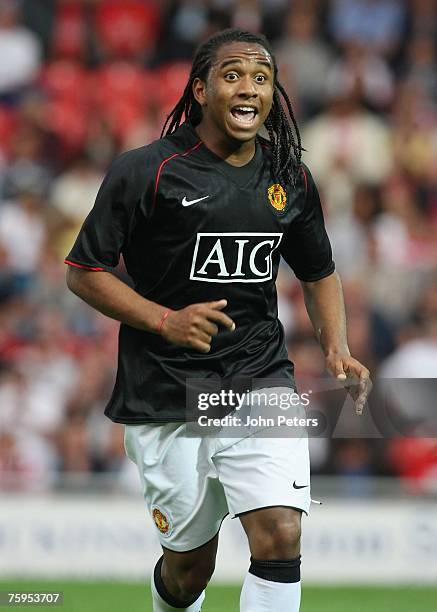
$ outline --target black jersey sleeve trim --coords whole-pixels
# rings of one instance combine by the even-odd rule
[[[334,273],[336,269],[335,263],[336,262],[332,261],[330,267],[322,273],[304,277],[299,275],[295,274],[299,281],[306,283],[313,283],[321,280],[330,276]]]
[[[155,180],[155,185],[153,198],[152,211],[155,206],[158,189],[160,177],[163,169],[166,164],[173,159],[177,157],[184,157],[188,155],[199,147],[202,143],[202,141],[198,141],[195,145],[191,147],[187,150],[181,153],[175,153],[168,157],[163,160],[159,166],[158,169]]]

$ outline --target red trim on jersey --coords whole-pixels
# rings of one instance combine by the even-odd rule
[[[94,267],[78,264],[65,259],[64,262],[64,263],[78,268],[87,270],[92,271],[104,271],[104,269],[100,267]]]
[[[182,153],[176,153],[163,160],[160,165],[158,169],[155,181],[155,186],[153,204],[154,209],[157,194],[160,177],[163,168],[165,164],[176,157],[181,156],[186,156],[193,151],[199,147],[202,143],[202,141],[198,141],[194,146]]]
[[[305,192],[307,196],[308,188],[308,184],[307,175],[305,170],[303,166],[301,166],[301,169],[303,173],[305,184]]]

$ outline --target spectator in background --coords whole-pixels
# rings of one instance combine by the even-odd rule
[[[19,375],[13,380],[17,383],[14,387],[16,400],[16,409],[11,408],[11,401],[5,402],[4,409],[7,413],[9,408],[11,418],[16,423],[28,430],[41,435],[50,440],[63,420],[69,399],[75,391],[79,383],[79,366],[67,351],[66,340],[62,316],[52,311],[38,312],[36,320],[29,323],[27,342],[15,352],[15,369]]]
[[[0,416],[0,489],[13,490],[43,490],[52,486],[57,462],[56,453],[50,440],[43,428],[39,428],[39,423],[35,428],[35,421],[29,420],[30,412],[29,402],[31,395],[25,375],[15,366],[8,366],[3,369],[0,376],[0,403],[1,407]],[[52,432],[56,430],[58,423],[54,421]]]
[[[233,13],[232,26],[237,28],[254,32],[259,32],[262,24],[262,17],[258,0],[236,0]]]
[[[277,56],[285,88],[294,93],[297,103],[299,115],[303,118],[311,116],[320,110],[326,87],[326,75],[333,59],[332,53],[328,46],[320,37],[318,30],[317,13],[310,5],[299,5],[294,9],[294,3],[287,16],[285,32],[277,46]]]
[[[54,208],[62,217],[67,225],[72,226],[72,230],[76,231],[80,226],[92,207],[98,191],[103,179],[103,175],[99,168],[89,160],[86,156],[82,155],[72,162],[66,171],[55,178],[52,184],[51,197],[51,203]]]
[[[392,139],[396,165],[403,170],[413,179],[420,183],[433,181],[437,175],[437,148],[435,144],[437,140],[437,120],[436,107],[423,89],[413,84],[406,83],[399,86],[397,98],[392,113]]]
[[[369,258],[368,241],[373,222],[378,213],[379,199],[379,189],[375,186],[370,186],[364,183],[360,183],[354,188],[352,207],[349,214],[337,215],[327,218],[327,227],[332,243],[336,264],[343,280],[360,282],[369,264]],[[353,253],[353,258],[349,255]]]
[[[434,276],[429,285],[425,285],[425,289],[417,302],[412,316],[410,320],[410,334],[403,339],[401,333],[398,338],[399,346],[383,363],[380,370],[380,376],[384,378],[437,378],[437,276]],[[412,415],[413,406],[409,406],[408,415]],[[435,402],[432,408],[435,415]]]
[[[88,59],[88,52],[90,48],[88,37],[89,30],[86,18],[90,13],[92,9],[93,3],[84,2],[76,0],[62,0],[53,2],[52,7],[52,12],[50,16],[51,25],[51,29],[49,37],[46,41],[46,48],[49,56],[53,59],[61,59],[78,60],[85,63]],[[29,18],[35,20],[35,16],[31,11]]]
[[[426,226],[427,233],[434,237],[434,246],[437,239],[437,116],[436,105],[421,87],[408,82],[399,88],[399,92],[392,116],[392,135],[396,166],[404,173],[411,183],[418,210],[423,216],[423,222]]]
[[[101,57],[106,60],[125,59],[141,63],[146,62],[152,58],[155,45],[160,33],[160,12],[158,4],[155,0],[106,0],[102,2],[94,3],[94,11],[93,28],[96,34],[96,41]]]
[[[436,45],[435,38],[429,35],[420,35],[411,39],[407,47],[406,66],[404,77],[405,81],[411,86],[416,87],[423,92],[435,104],[437,101],[437,84]]]
[[[9,158],[3,170],[3,187],[0,198],[11,199],[15,198],[18,193],[23,192],[33,193],[43,199],[49,190],[52,174],[50,165],[44,157],[43,139],[41,131],[23,121],[17,126],[9,153]]]
[[[377,54],[360,41],[356,40],[345,43],[343,55],[327,69],[326,81],[328,89],[332,91],[337,87],[347,91],[357,87],[362,102],[374,110],[379,111],[387,109],[392,101],[394,93],[394,80],[388,64],[383,57]]]
[[[389,129],[383,120],[375,114],[369,112],[361,104],[361,91],[359,82],[349,83],[330,81],[326,110],[307,123],[302,132],[302,140],[307,151],[304,157],[313,170],[315,176],[323,192],[328,215],[351,215],[355,187],[360,184],[376,185],[387,178],[393,163]]]
[[[29,188],[19,192],[14,200],[3,204],[0,208],[0,245],[5,253],[5,262],[9,270],[14,274],[16,287],[20,287],[20,292],[26,292],[36,280],[35,276],[38,270],[42,251],[46,238],[46,227],[44,221],[43,211],[44,205],[39,191],[33,191]]]
[[[330,14],[329,18],[331,34],[337,43],[342,46],[353,41],[366,45],[375,52],[383,55],[390,56],[396,52],[402,37],[405,19],[405,10],[404,3],[397,0],[334,0],[330,5]]]
[[[418,290],[420,292],[437,261],[437,253],[436,234],[431,224],[427,221],[423,211],[419,205],[414,189],[409,181],[401,175],[393,175],[382,191],[381,203],[382,211],[375,219],[370,236],[371,246],[370,266],[365,275],[374,308],[385,320],[397,326],[401,325],[406,321],[416,302]]]
[[[15,429],[8,431],[0,430],[0,491],[28,491],[37,492],[49,490],[53,487],[55,481],[56,467],[56,455],[51,447],[39,436],[35,435],[23,428],[19,432]]]
[[[394,470],[404,481],[406,486],[412,494],[430,493],[434,495],[437,491],[437,420],[435,406],[435,381],[419,383],[408,379],[435,379],[437,370],[437,276],[435,273],[418,300],[409,324],[408,334],[404,329],[398,336],[399,347],[383,363],[379,375],[386,379],[384,387],[386,400],[396,418],[400,418],[404,429],[408,435],[390,440],[387,450],[387,459]]]
[[[365,485],[360,478],[372,475],[372,454],[370,445],[368,441],[364,439],[355,439],[351,440],[337,440],[334,445],[332,461],[334,473],[341,477],[341,487],[342,493],[351,496],[361,496],[365,497],[369,495],[370,487]]]
[[[171,3],[165,20],[167,27],[164,33],[162,44],[159,47],[156,59],[158,63],[163,63],[171,61],[190,59],[201,40],[207,35],[208,27],[208,5],[200,0],[180,0]]]
[[[5,248],[0,242],[0,307],[7,302],[20,291],[19,285],[14,270],[10,264],[8,254]]]
[[[437,32],[437,5],[435,0],[409,0],[409,13],[407,21],[407,36],[410,38],[424,35],[435,39]]]
[[[37,76],[42,54],[41,45],[36,35],[21,24],[19,14],[19,0],[0,0],[0,101],[4,103],[15,104],[27,86],[31,85]]]
[[[58,0],[20,0],[21,17],[23,22],[27,28],[36,34],[41,44],[44,51],[44,57],[47,58],[53,32],[52,31],[53,22],[55,10],[55,5],[60,3]]]

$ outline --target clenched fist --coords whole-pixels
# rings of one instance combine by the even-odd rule
[[[231,331],[235,331],[235,323],[222,310],[227,306],[227,301],[224,299],[217,301],[194,304],[177,311],[171,311],[164,321],[161,328],[161,335],[169,342],[181,346],[195,349],[206,354],[210,351],[212,338],[219,333],[219,325]]]

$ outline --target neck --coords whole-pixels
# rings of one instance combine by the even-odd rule
[[[219,132],[209,125],[207,126],[203,120],[196,126],[195,130],[197,134],[208,149],[231,165],[239,167],[245,165],[250,162],[254,155],[256,149],[255,138],[245,142],[237,141],[232,141],[221,132]]]

